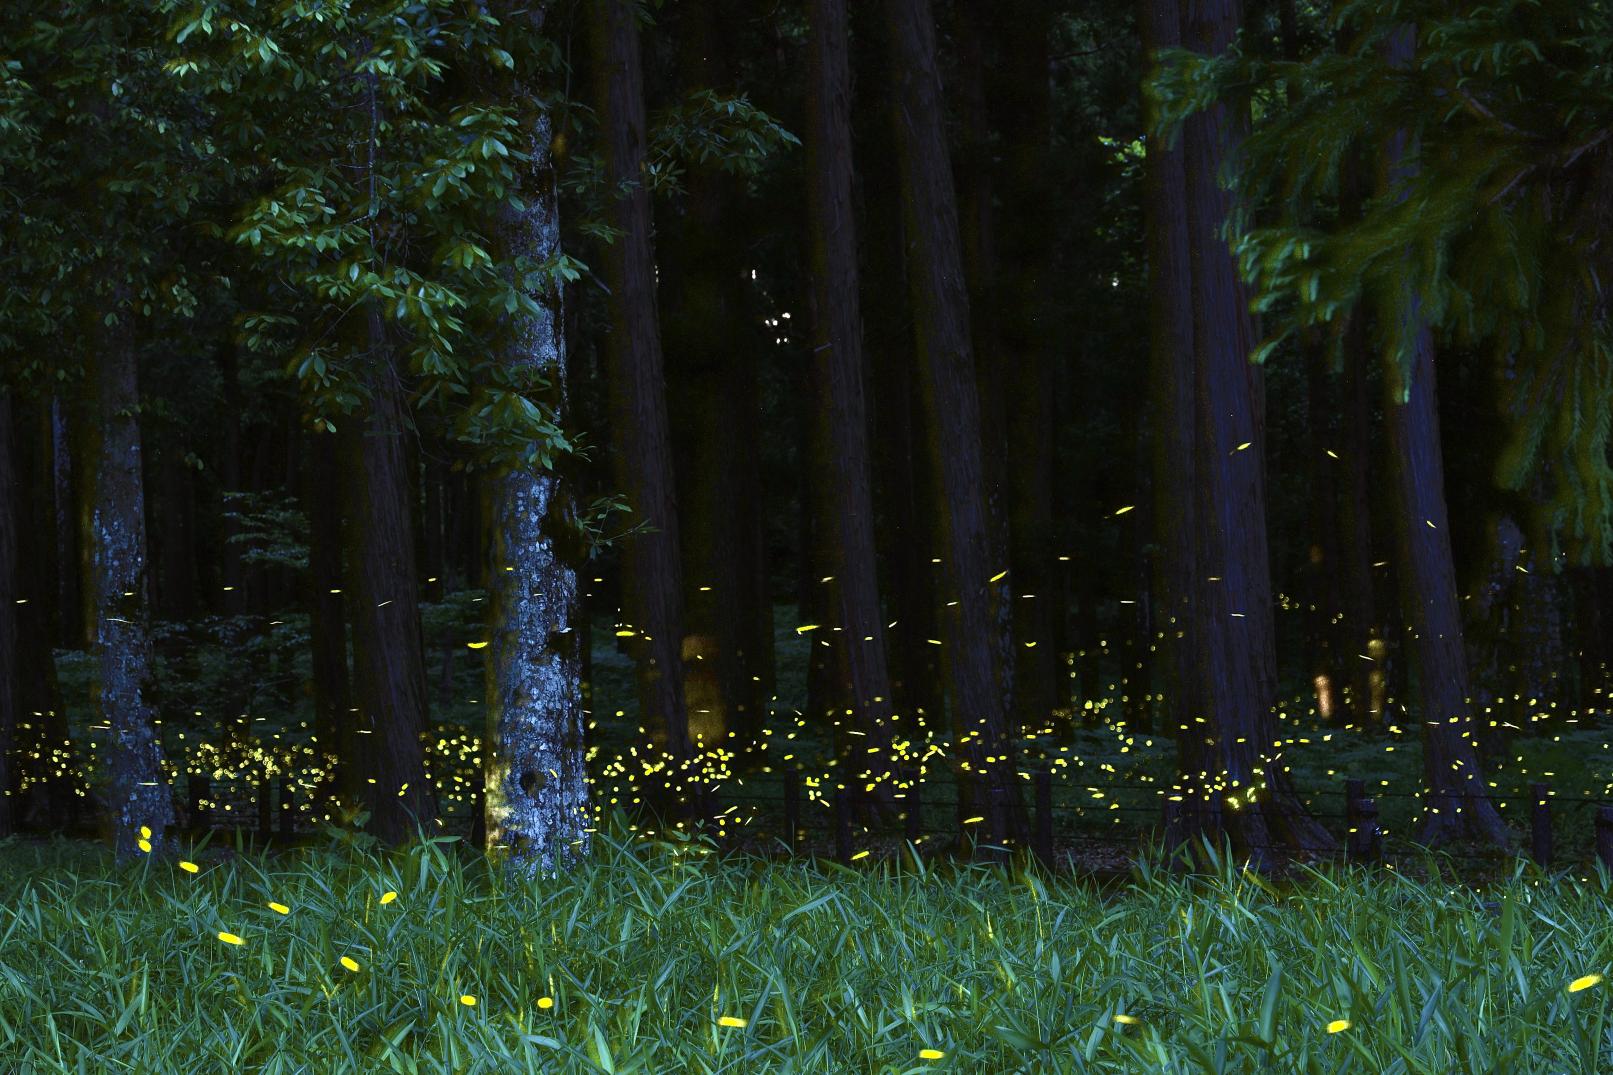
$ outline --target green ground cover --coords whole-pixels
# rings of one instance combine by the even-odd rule
[[[1546,883],[1526,868],[1482,892],[1377,871],[1303,872],[1277,886],[1227,865],[1188,878],[1143,867],[1123,891],[1106,893],[1072,879],[982,866],[860,870],[713,857],[697,843],[602,843],[586,867],[526,883],[499,876],[450,839],[381,858],[335,844],[257,857],[184,849],[196,873],[174,860],[143,859],[121,869],[92,844],[0,842],[0,1070],[8,1072],[455,1072],[1304,1072],[1308,1073],[1599,1072],[1613,1065],[1608,986],[1596,979],[1613,961],[1606,876]]]

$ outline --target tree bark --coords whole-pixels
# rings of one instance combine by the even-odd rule
[[[486,679],[489,755],[486,765],[486,827],[488,851],[522,873],[550,875],[588,854],[590,839],[581,680],[578,568],[583,550],[571,490],[560,470],[523,459],[505,462],[489,480],[489,529],[493,542]],[[503,208],[494,254],[503,265],[525,260],[542,267],[560,253],[558,194],[550,152],[551,126],[547,111],[526,117],[528,162],[518,192],[524,209]],[[544,383],[542,403],[558,423],[566,420],[565,351],[559,282],[545,273],[532,296],[540,311],[508,319],[499,340],[501,363],[516,383]],[[532,102],[536,97],[512,79],[503,79],[501,99]],[[538,32],[547,9],[541,4],[524,16],[531,33]],[[507,7],[502,18],[521,18]]]
[[[88,413],[81,427],[85,445],[80,457],[90,472],[86,477],[89,568],[85,615],[93,630],[93,650],[96,660],[96,713],[101,723],[109,726],[106,791],[111,844],[119,860],[138,855],[143,837],[155,853],[161,846],[165,829],[174,822],[170,792],[163,775],[161,746],[151,723],[152,654],[149,633],[149,593],[139,419],[138,371],[129,315],[120,309],[126,296],[119,291],[114,298],[115,325],[100,324],[89,353],[87,375]]]
[[[1406,369],[1391,356],[1386,365],[1386,416],[1397,497],[1401,555],[1400,578],[1402,601],[1417,661],[1426,803],[1413,837],[1430,847],[1469,835],[1510,849],[1515,842],[1487,791],[1473,738],[1474,722],[1468,699],[1468,672],[1446,508],[1437,404],[1433,337],[1416,292],[1399,295],[1384,316],[1395,320],[1393,335],[1408,342],[1411,351]],[[1415,155],[1407,133],[1399,130],[1391,135],[1386,146],[1383,190],[1390,195],[1414,172],[1405,159]],[[1415,50],[1416,30],[1408,25],[1397,30],[1385,48],[1391,66],[1409,66]]]
[[[427,727],[428,707],[417,588],[417,562],[410,519],[409,484],[404,446],[406,401],[380,310],[372,305],[367,312],[368,354],[363,358],[367,410],[348,417],[339,428],[341,480],[347,509],[342,524],[353,640],[354,749],[360,762],[362,800],[370,811],[369,830],[388,845],[403,845],[434,817],[433,793],[425,778],[423,736]]]
[[[828,640],[833,649],[840,696],[848,702],[850,725],[860,733],[850,757],[858,795],[890,796],[893,702],[878,585],[861,315],[859,301],[850,109],[851,88],[845,0],[812,0],[809,16],[809,122],[806,141],[814,310],[812,366],[816,403],[809,483],[825,530],[818,545],[829,588]]]
[[[351,710],[347,629],[342,569],[341,490],[337,436],[308,432],[306,436],[305,508],[309,523],[308,605],[310,618],[310,656],[315,716],[315,737],[319,750],[333,762],[320,796],[323,806],[334,796],[352,804],[360,800],[363,778],[359,773],[357,724]]]
[[[1023,845],[1029,833],[1015,770],[1013,732],[1000,688],[1003,680],[994,612],[1006,598],[1001,552],[991,547],[992,529],[986,515],[988,494],[981,454],[981,420],[975,382],[968,304],[960,247],[956,201],[947,156],[933,19],[928,0],[888,0],[897,111],[897,144],[907,228],[909,277],[919,351],[919,384],[928,426],[927,441],[941,507],[939,526],[942,571],[944,663],[960,772],[960,803],[986,819],[982,837],[1000,845]]]
[[[1217,104],[1190,119],[1182,132],[1194,340],[1194,404],[1197,469],[1195,510],[1200,703],[1209,716],[1206,804],[1214,795],[1224,807],[1218,820],[1238,851],[1264,866],[1291,849],[1327,850],[1334,844],[1325,829],[1306,813],[1276,744],[1276,662],[1265,495],[1258,368],[1249,361],[1253,332],[1247,298],[1222,232],[1231,204],[1219,181],[1226,160],[1236,153],[1244,122],[1227,104]],[[1181,7],[1182,44],[1202,53],[1217,55],[1228,47],[1242,15],[1238,0],[1190,0]]]
[[[607,189],[621,192],[608,207],[609,222],[621,232],[601,253],[602,270],[609,292],[611,327],[607,340],[611,424],[616,443],[616,480],[637,523],[648,528],[623,539],[623,609],[633,636],[641,717],[659,745],[678,763],[691,758],[693,751],[684,699],[681,648],[683,612],[679,534],[656,298],[649,190],[645,185],[646,120],[635,5],[625,0],[594,0],[592,26],[595,37]]]

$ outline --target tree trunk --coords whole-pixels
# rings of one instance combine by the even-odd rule
[[[1050,37],[1052,30],[1051,6],[1039,0],[1007,0],[997,21],[1005,61],[998,70],[1006,83],[996,102],[994,124],[1003,136],[1002,206],[998,236],[997,328],[1004,353],[1013,359],[1005,364],[1005,396],[1013,402],[1013,417],[1007,426],[1009,520],[1014,660],[1013,681],[1015,704],[1025,721],[1045,723],[1062,698],[1055,622],[1062,615],[1053,546],[1053,382],[1049,332],[1053,299],[1049,274],[1053,231],[1047,227],[1043,209],[1052,202]]]
[[[1432,846],[1469,835],[1510,849],[1515,843],[1487,790],[1472,737],[1474,723],[1468,700],[1468,673],[1446,508],[1437,404],[1433,336],[1414,291],[1398,296],[1396,308],[1382,312],[1395,323],[1385,337],[1402,339],[1411,349],[1405,369],[1391,354],[1386,367],[1386,415],[1397,499],[1401,554],[1400,577],[1402,601],[1417,660],[1426,804],[1413,838]],[[1391,194],[1415,166],[1403,162],[1414,153],[1403,130],[1388,138],[1383,189]],[[1391,66],[1410,65],[1415,49],[1415,29],[1408,24],[1392,35],[1385,51]]]
[[[644,182],[646,125],[636,8],[629,0],[594,0],[592,25],[595,36],[607,190],[627,190],[608,207],[608,221],[621,232],[601,253],[602,270],[609,292],[611,327],[607,343],[611,424],[615,441],[616,480],[638,524],[647,528],[623,540],[623,609],[634,638],[641,720],[677,764],[693,754],[684,699],[681,650],[683,610],[679,535],[657,308],[649,192]]]
[[[1225,800],[1220,822],[1238,851],[1265,865],[1286,849],[1331,849],[1332,837],[1305,811],[1275,743],[1276,661],[1265,498],[1258,368],[1249,361],[1253,332],[1246,295],[1222,232],[1231,201],[1218,182],[1226,159],[1236,153],[1244,121],[1224,103],[1195,115],[1185,126],[1183,138],[1194,339],[1195,436],[1197,440],[1196,535],[1200,593],[1198,630],[1202,704],[1210,719],[1210,785],[1203,790]],[[1182,9],[1181,34],[1185,46],[1213,56],[1228,48],[1241,16],[1238,0],[1188,0]]]
[[[15,449],[19,441],[15,411],[19,410],[10,391],[0,395],[0,796],[0,838],[14,832],[14,819],[20,812],[13,791],[15,773],[12,761],[19,728],[26,715],[19,633],[23,614],[21,582],[25,568],[21,561],[20,528],[23,524],[24,489]]]
[[[370,812],[369,830],[386,843],[400,846],[416,836],[416,826],[427,826],[434,813],[431,790],[425,779],[423,736],[427,728],[428,708],[418,600],[416,556],[410,519],[409,484],[404,443],[406,402],[380,310],[372,304],[367,313],[369,352],[363,361],[368,410],[351,416],[340,426],[340,469],[344,500],[343,537],[347,577],[346,591],[352,598],[354,741],[360,764],[362,798]]]
[[[522,460],[506,462],[489,480],[489,529],[493,541],[486,680],[489,754],[486,766],[486,833],[489,853],[509,856],[512,866],[527,874],[552,874],[586,855],[591,844],[581,686],[578,568],[583,552],[571,490],[558,471]],[[550,114],[538,109],[530,118],[527,151],[531,156],[519,194],[525,209],[503,208],[493,256],[503,265],[525,256],[541,266],[559,254],[558,194],[550,152]],[[566,419],[564,338],[559,284],[550,276],[535,296],[541,312],[508,320],[500,344],[502,365],[517,384],[542,378],[549,386],[541,402],[558,424]],[[528,103],[535,98],[512,80],[503,80],[503,100]],[[546,11],[542,4],[525,17],[532,33],[538,32]]]
[[[960,805],[986,818],[982,836],[999,845],[1023,845],[1029,835],[1015,767],[1013,733],[1005,706],[995,611],[1006,598],[1001,552],[993,548],[981,451],[981,427],[955,197],[947,156],[933,20],[928,0],[888,0],[897,108],[897,144],[907,228],[909,277],[919,351],[919,382],[928,428],[926,432],[941,508],[939,526],[942,573],[944,662],[960,771]]]
[[[149,601],[141,453],[137,359],[130,335],[130,318],[116,299],[117,324],[100,327],[89,353],[86,383],[90,411],[80,426],[85,445],[80,458],[90,472],[86,477],[89,560],[86,619],[92,625],[96,672],[96,716],[108,728],[106,800],[110,817],[110,842],[119,860],[134,856],[143,837],[155,852],[161,845],[165,828],[174,822],[170,792],[163,775],[161,746],[151,723],[152,654],[149,633]]]
[[[351,711],[347,631],[343,585],[338,438],[322,433],[303,433],[308,439],[306,452],[305,509],[309,522],[308,604],[310,619],[310,653],[316,738],[319,751],[334,761],[320,795],[322,807],[334,796],[352,805],[361,800],[362,781],[357,726]]]
[[[854,793],[890,796],[893,703],[878,585],[861,317],[859,301],[850,109],[851,89],[845,0],[812,0],[809,17],[809,123],[806,141],[814,309],[812,371],[816,383],[810,484],[825,531],[817,546],[829,585],[829,632],[840,696],[848,701],[850,725],[859,732],[849,774],[858,780]]]

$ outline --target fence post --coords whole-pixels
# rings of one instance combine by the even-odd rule
[[[833,801],[833,810],[834,814],[836,861],[843,865],[849,865],[851,860],[851,832],[848,793],[844,788],[835,790]]]
[[[784,818],[785,842],[791,854],[796,853],[800,820],[799,769],[792,767],[783,771]]]
[[[294,834],[295,815],[293,782],[288,776],[280,780],[279,791],[279,805],[280,809],[279,826],[279,832],[281,837],[286,840],[290,840]]]
[[[1351,862],[1376,862],[1381,857],[1381,830],[1379,826],[1379,809],[1374,799],[1364,797],[1353,801],[1352,808],[1354,823],[1348,838],[1348,857]]]
[[[1549,868],[1552,853],[1551,811],[1549,801],[1549,785],[1540,781],[1529,784],[1529,791],[1531,802],[1531,853],[1534,860],[1542,869]]]
[[[211,827],[210,789],[209,779],[204,775],[191,775],[188,779],[189,822],[191,830],[199,833]]]
[[[1613,806],[1598,806],[1595,816],[1595,839],[1598,859],[1609,872],[1613,872]]]
[[[1042,769],[1034,775],[1035,793],[1035,827],[1033,851],[1037,858],[1050,869],[1053,865],[1052,806],[1052,780],[1050,770]]]

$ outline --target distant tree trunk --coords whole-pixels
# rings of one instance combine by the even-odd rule
[[[1447,515],[1437,407],[1433,338],[1416,293],[1397,295],[1396,307],[1381,314],[1397,322],[1385,337],[1405,340],[1411,348],[1409,368],[1404,369],[1391,357],[1386,366],[1386,415],[1397,500],[1402,560],[1399,572],[1403,605],[1417,659],[1426,803],[1413,838],[1432,846],[1469,835],[1510,849],[1515,843],[1487,790],[1472,735],[1474,723],[1468,700],[1468,673]],[[1406,132],[1395,132],[1386,145],[1384,191],[1393,192],[1415,166],[1403,162],[1412,152]],[[1385,51],[1391,65],[1410,65],[1415,50],[1416,30],[1408,24],[1391,36]]]
[[[947,156],[933,20],[928,0],[888,0],[898,121],[897,138],[907,232],[909,276],[919,350],[919,382],[928,426],[927,437],[941,507],[939,529],[942,564],[944,664],[961,768],[960,805],[985,817],[984,839],[1023,846],[1029,833],[1015,766],[1013,735],[1001,688],[1003,683],[995,611],[1006,598],[1001,553],[991,547],[992,528],[986,516],[988,494],[981,456],[981,428],[955,198]]]
[[[1150,304],[1150,408],[1153,414],[1154,535],[1161,552],[1155,564],[1163,638],[1162,717],[1177,740],[1180,795],[1188,831],[1218,831],[1219,803],[1202,796],[1201,781],[1212,766],[1197,662],[1201,576],[1198,559],[1197,517],[1198,449],[1195,433],[1194,334],[1186,181],[1183,149],[1150,134],[1147,142],[1145,176],[1146,235]],[[1139,11],[1145,54],[1182,45],[1176,0],[1141,0]]]
[[[993,181],[992,116],[988,113],[987,66],[995,22],[1003,16],[984,0],[964,0],[957,7],[960,23],[957,34],[962,142],[956,160],[961,251],[969,304],[977,398],[979,406],[982,472],[984,476],[990,548],[1005,559],[992,573],[1009,568],[1010,538],[1007,380],[1009,367],[1018,363],[1003,346],[997,299],[1001,269],[998,259]],[[1015,668],[1013,606],[1010,594],[1019,583],[1011,572],[1002,586],[993,588],[992,617],[998,627],[993,639],[999,650],[1000,689],[1016,735],[1024,718],[1017,703],[1013,674]]]
[[[758,741],[767,698],[759,688],[771,673],[761,665],[767,651],[761,635],[760,538],[758,415],[759,408],[757,316],[748,300],[744,210],[746,201],[744,182],[709,165],[696,164],[685,178],[685,194],[664,208],[657,225],[662,331],[675,457],[685,582],[684,689],[691,730],[713,746],[731,731],[734,748]],[[681,3],[671,24],[678,46],[678,73],[685,92],[727,87],[733,80],[723,28],[734,17],[719,0]],[[790,320],[772,334],[790,333]]]
[[[493,540],[486,683],[490,753],[486,768],[486,832],[489,852],[508,855],[513,866],[528,874],[551,874],[587,855],[590,843],[581,682],[578,568],[583,552],[572,492],[560,473],[522,461],[506,463],[489,481],[489,529]],[[502,265],[524,256],[541,265],[559,254],[558,195],[550,153],[550,114],[538,109],[528,120],[527,151],[531,156],[519,194],[524,210],[502,209],[494,256]],[[559,283],[549,278],[535,297],[541,312],[507,321],[500,344],[502,365],[517,383],[541,377],[550,386],[541,402],[557,421],[566,421],[564,337]],[[501,100],[535,102],[535,96],[509,79],[501,79]],[[541,4],[524,17],[532,33],[539,32],[547,8]],[[511,3],[501,17],[518,18]]]
[[[220,368],[224,404],[220,427],[218,481],[222,512],[232,510],[228,494],[244,491],[242,419],[245,409],[239,378],[239,363],[234,344],[225,344],[219,352]],[[224,615],[238,615],[246,611],[246,566],[242,559],[240,545],[229,540],[239,532],[239,525],[226,515],[222,520],[218,548],[220,585],[218,591],[210,595],[209,607]]]
[[[851,725],[860,731],[853,770],[861,794],[870,784],[881,799],[889,798],[893,703],[878,585],[861,317],[859,304],[850,107],[851,90],[845,0],[812,0],[809,15],[809,123],[806,140],[814,311],[812,364],[816,387],[810,482],[826,532],[818,544],[826,575],[831,576],[828,627],[841,629],[830,637],[841,696],[849,702]]]
[[[360,800],[363,781],[360,771],[357,725],[351,710],[347,629],[344,607],[340,502],[342,491],[337,437],[321,433],[307,433],[304,507],[309,521],[308,603],[310,620],[310,652],[316,739],[321,752],[336,759],[320,795],[322,807],[335,795],[352,805]]]
[[[149,603],[139,412],[138,372],[129,315],[121,309],[127,296],[120,294],[113,301],[118,323],[99,327],[87,361],[88,414],[80,426],[85,446],[79,457],[89,471],[86,479],[89,571],[86,618],[92,624],[96,665],[96,717],[111,728],[108,736],[106,800],[110,816],[110,842],[119,860],[136,855],[144,826],[154,852],[161,846],[164,830],[174,821],[170,792],[163,775],[161,746],[151,723],[152,650],[148,631]]]
[[[74,438],[70,429],[70,409],[59,396],[52,395],[50,403],[50,433],[52,445],[52,479],[58,584],[57,617],[61,625],[58,644],[63,648],[84,649],[89,643],[89,629],[83,618],[85,605],[82,594],[80,536],[78,521],[78,506],[82,499],[82,472],[75,469],[70,446]]]
[[[1002,134],[1002,206],[998,236],[997,330],[1006,356],[1004,393],[1013,403],[1013,419],[1007,422],[1008,481],[1015,704],[1025,720],[1044,724],[1062,698],[1055,623],[1062,614],[1053,545],[1053,365],[1049,356],[1052,292],[1049,275],[1053,233],[1042,214],[1054,197],[1050,156],[1052,132],[1050,58],[1052,7],[1041,0],[1007,0],[995,22],[1005,60],[998,72],[1006,82],[994,109],[996,127]]]
[[[1238,850],[1260,863],[1271,863],[1282,848],[1328,849],[1333,841],[1324,828],[1308,815],[1273,744],[1276,738],[1276,661],[1266,513],[1258,369],[1249,362],[1253,332],[1246,295],[1221,231],[1231,205],[1218,180],[1227,157],[1236,153],[1243,121],[1224,103],[1195,115],[1185,126],[1183,137],[1195,355],[1194,381],[1198,469],[1196,494],[1197,568],[1200,573],[1197,632],[1201,655],[1201,703],[1210,714],[1210,786],[1203,790],[1226,801],[1219,822]],[[1227,49],[1242,15],[1238,0],[1188,0],[1180,13],[1183,44],[1212,56]]]
[[[20,813],[13,791],[14,780],[13,751],[26,710],[20,647],[22,577],[25,567],[21,560],[20,528],[23,524],[24,490],[15,449],[19,439],[12,393],[0,394],[0,796],[0,838],[14,832],[14,818]]]
[[[387,844],[400,845],[415,837],[416,826],[427,826],[434,813],[431,790],[425,779],[423,736],[427,728],[428,708],[419,612],[417,564],[410,518],[409,485],[404,444],[406,402],[380,310],[372,304],[367,313],[369,351],[364,363],[368,409],[349,417],[339,428],[344,511],[343,534],[353,639],[353,700],[356,708],[355,749],[361,765],[363,800],[370,811],[369,830]]]
[[[661,348],[656,303],[649,192],[644,183],[646,124],[635,5],[625,0],[594,0],[592,24],[596,45],[607,190],[629,189],[611,203],[606,216],[621,234],[602,250],[601,265],[609,293],[611,328],[607,340],[611,425],[616,441],[616,479],[638,524],[649,528],[623,540],[623,608],[634,637],[641,719],[663,749],[680,762],[693,756],[682,682],[682,571]]]

